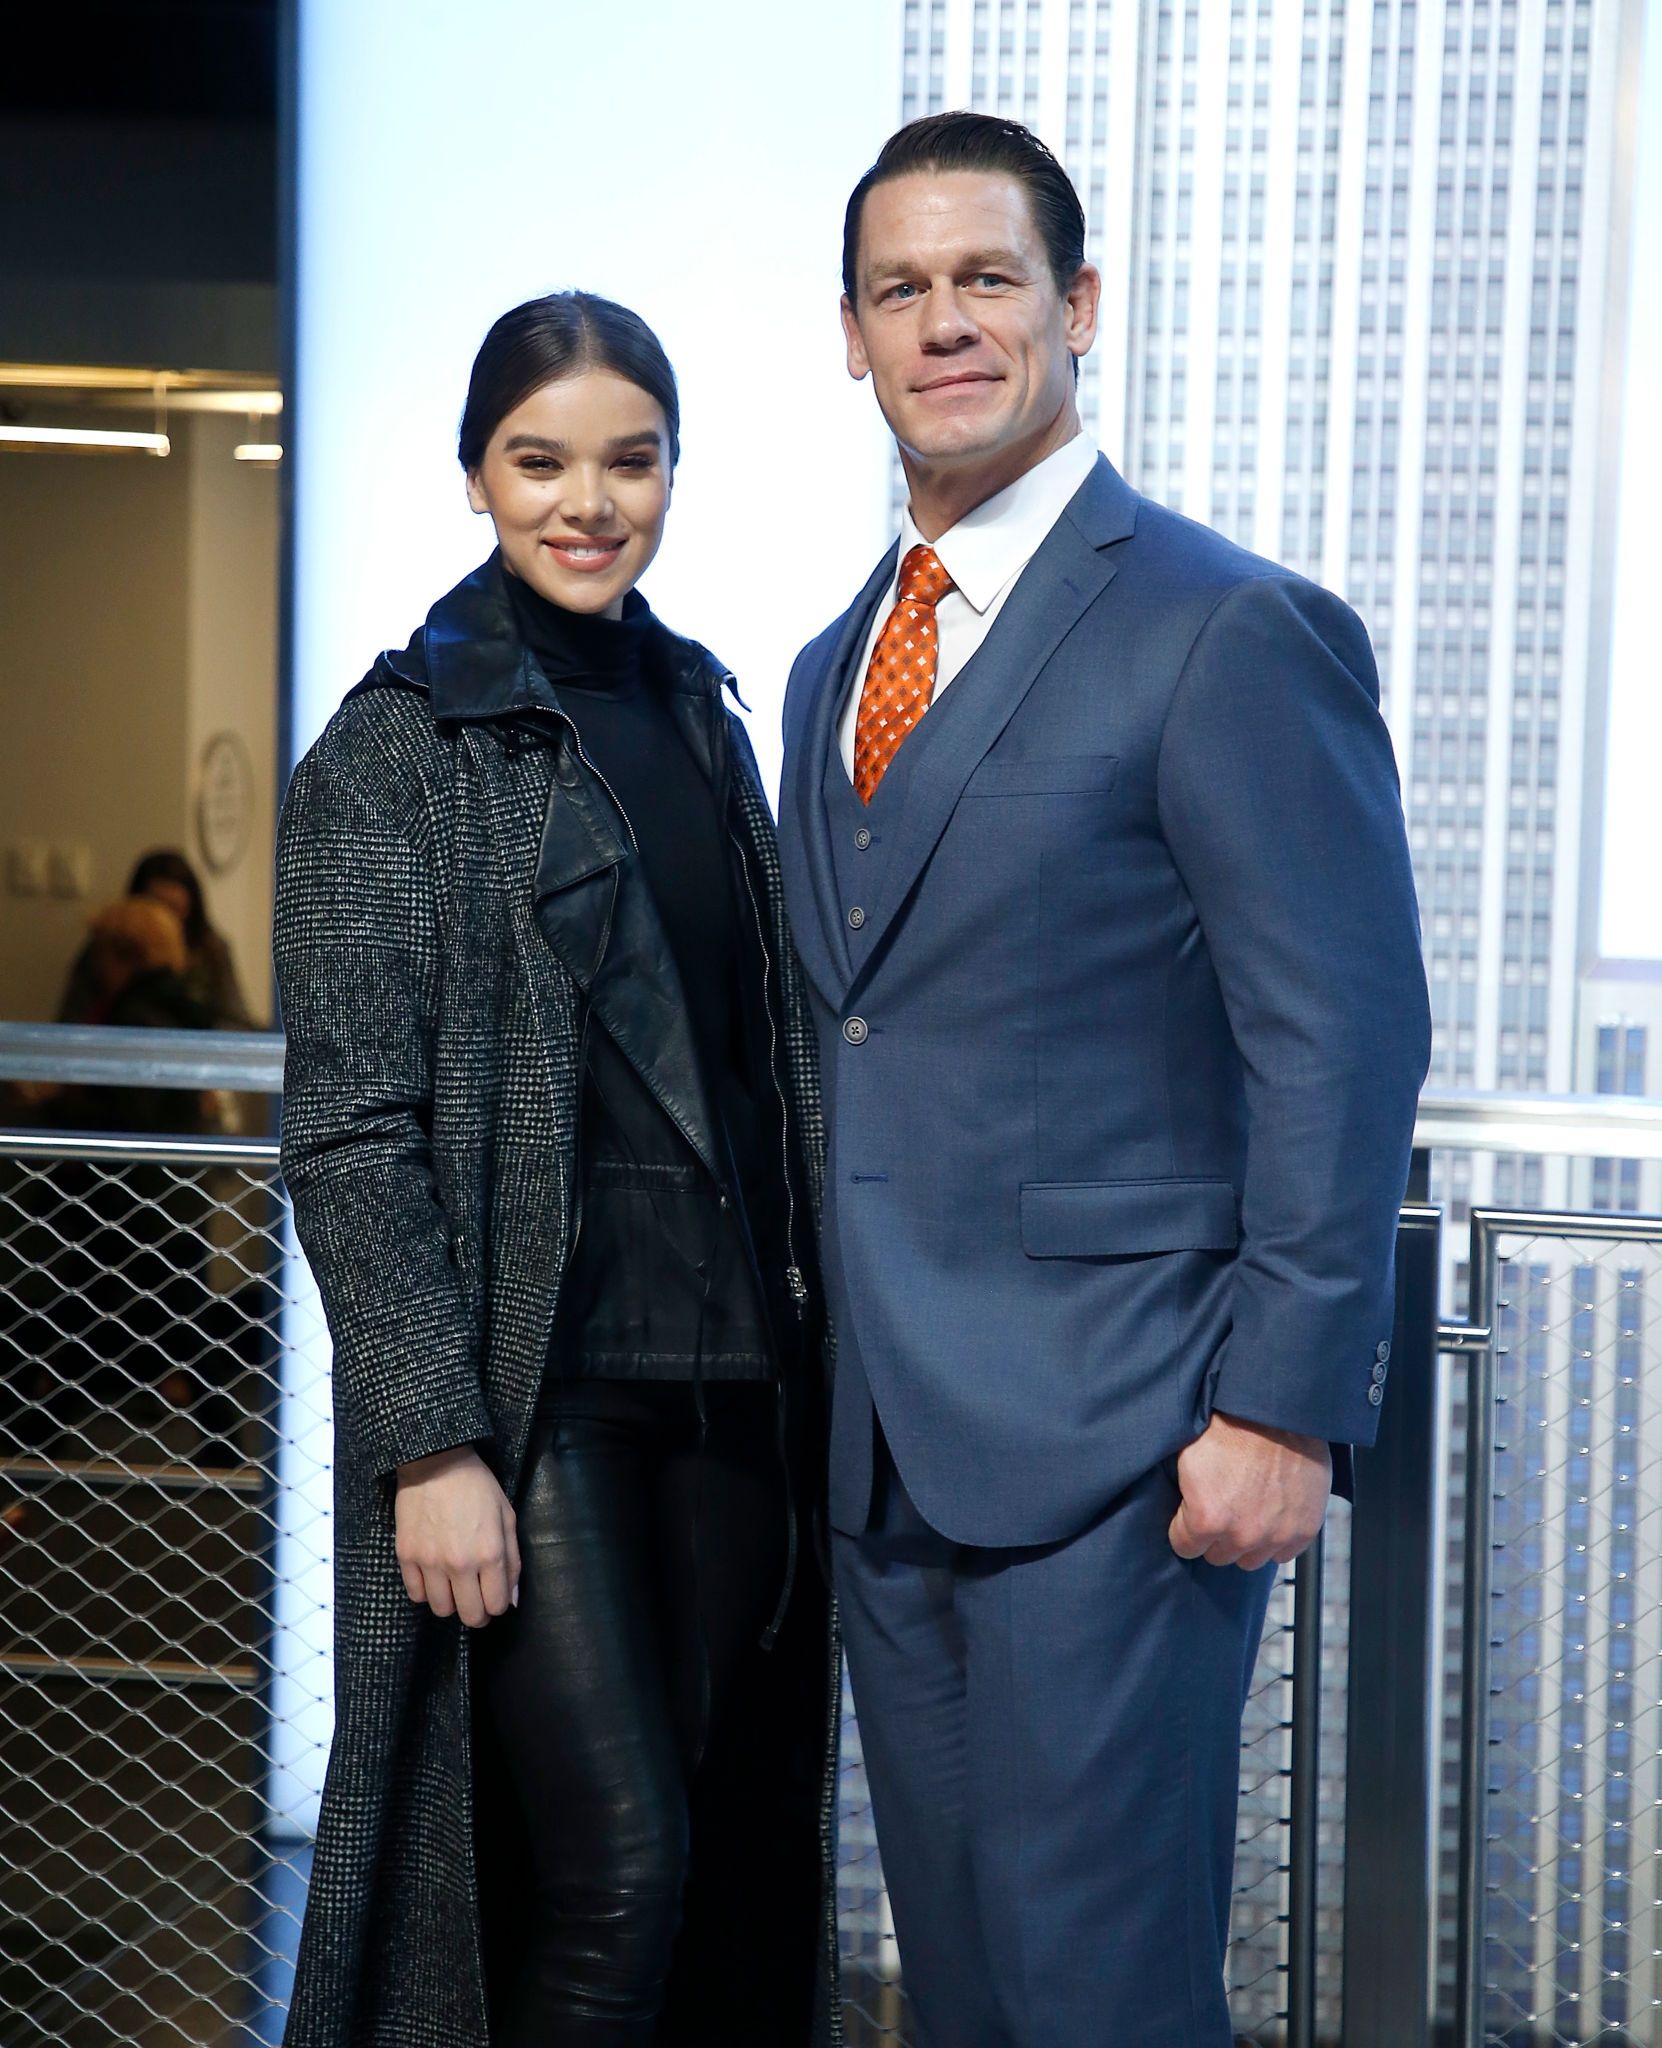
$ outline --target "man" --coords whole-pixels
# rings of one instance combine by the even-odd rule
[[[848,205],[842,311],[851,374],[871,377],[911,490],[902,533],[847,612],[801,653],[789,681],[781,810],[787,895],[820,1029],[829,1140],[823,1246],[838,1347],[830,1492],[837,1585],[903,1967],[928,2048],[1221,2048],[1231,2039],[1223,1987],[1242,1701],[1274,1572],[1317,1533],[1330,1487],[1330,1449],[1371,1438],[1388,1366],[1392,1248],[1429,1028],[1398,787],[1365,631],[1328,593],[1138,496],[1080,434],[1074,377],[1095,333],[1100,290],[1076,193],[1048,150],[1015,123],[948,113],[899,131]]]

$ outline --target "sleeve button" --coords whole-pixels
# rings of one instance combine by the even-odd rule
[[[1382,1340],[1376,1345],[1375,1358],[1382,1363],[1388,1361],[1391,1355],[1391,1343],[1387,1340]]]
[[[1369,1386],[1367,1396],[1369,1404],[1377,1408],[1383,1403],[1383,1386],[1376,1382]]]

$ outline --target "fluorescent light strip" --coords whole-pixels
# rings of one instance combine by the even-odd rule
[[[283,446],[277,443],[250,443],[236,444],[232,451],[234,459],[245,462],[275,464],[281,461],[283,454]]]
[[[164,457],[170,455],[170,440],[165,434],[62,428],[0,425],[0,445],[41,450],[55,449],[86,452],[141,452]]]

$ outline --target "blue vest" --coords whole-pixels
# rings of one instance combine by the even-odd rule
[[[897,751],[869,805],[861,801],[843,764],[839,739],[841,716],[839,712],[824,768],[822,794],[829,826],[844,942],[851,971],[858,972],[867,957],[866,908],[878,897],[888,854],[893,844],[913,770],[931,736],[927,714]],[[822,1267],[838,1348],[832,1424],[833,1434],[831,1519],[836,1526],[856,1533],[863,1527],[870,1493],[873,1406],[848,1307],[838,1232],[840,1170],[833,1137],[827,1172],[822,1241]]]

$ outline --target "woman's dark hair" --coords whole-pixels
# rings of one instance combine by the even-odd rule
[[[851,305],[857,304],[859,239],[865,198],[875,186],[914,172],[986,172],[1008,174],[1024,188],[1034,221],[1043,241],[1058,295],[1064,297],[1085,260],[1086,221],[1080,201],[1068,174],[1046,145],[1028,128],[1012,120],[966,111],[948,111],[917,119],[893,134],[852,192],[846,209],[843,246],[843,286]]]
[[[656,335],[636,313],[604,297],[572,290],[550,294],[521,304],[501,316],[488,331],[473,363],[458,439],[458,458],[469,473],[479,469],[491,437],[503,419],[543,385],[590,369],[606,369],[637,386],[660,405],[668,425],[670,470],[679,460],[679,399],[674,371]]]
[[[144,896],[152,882],[161,880],[183,887],[190,898],[190,908],[185,921],[186,941],[193,952],[201,947],[210,929],[201,883],[189,860],[181,853],[172,849],[158,849],[145,854],[135,865],[127,885],[127,896]]]

